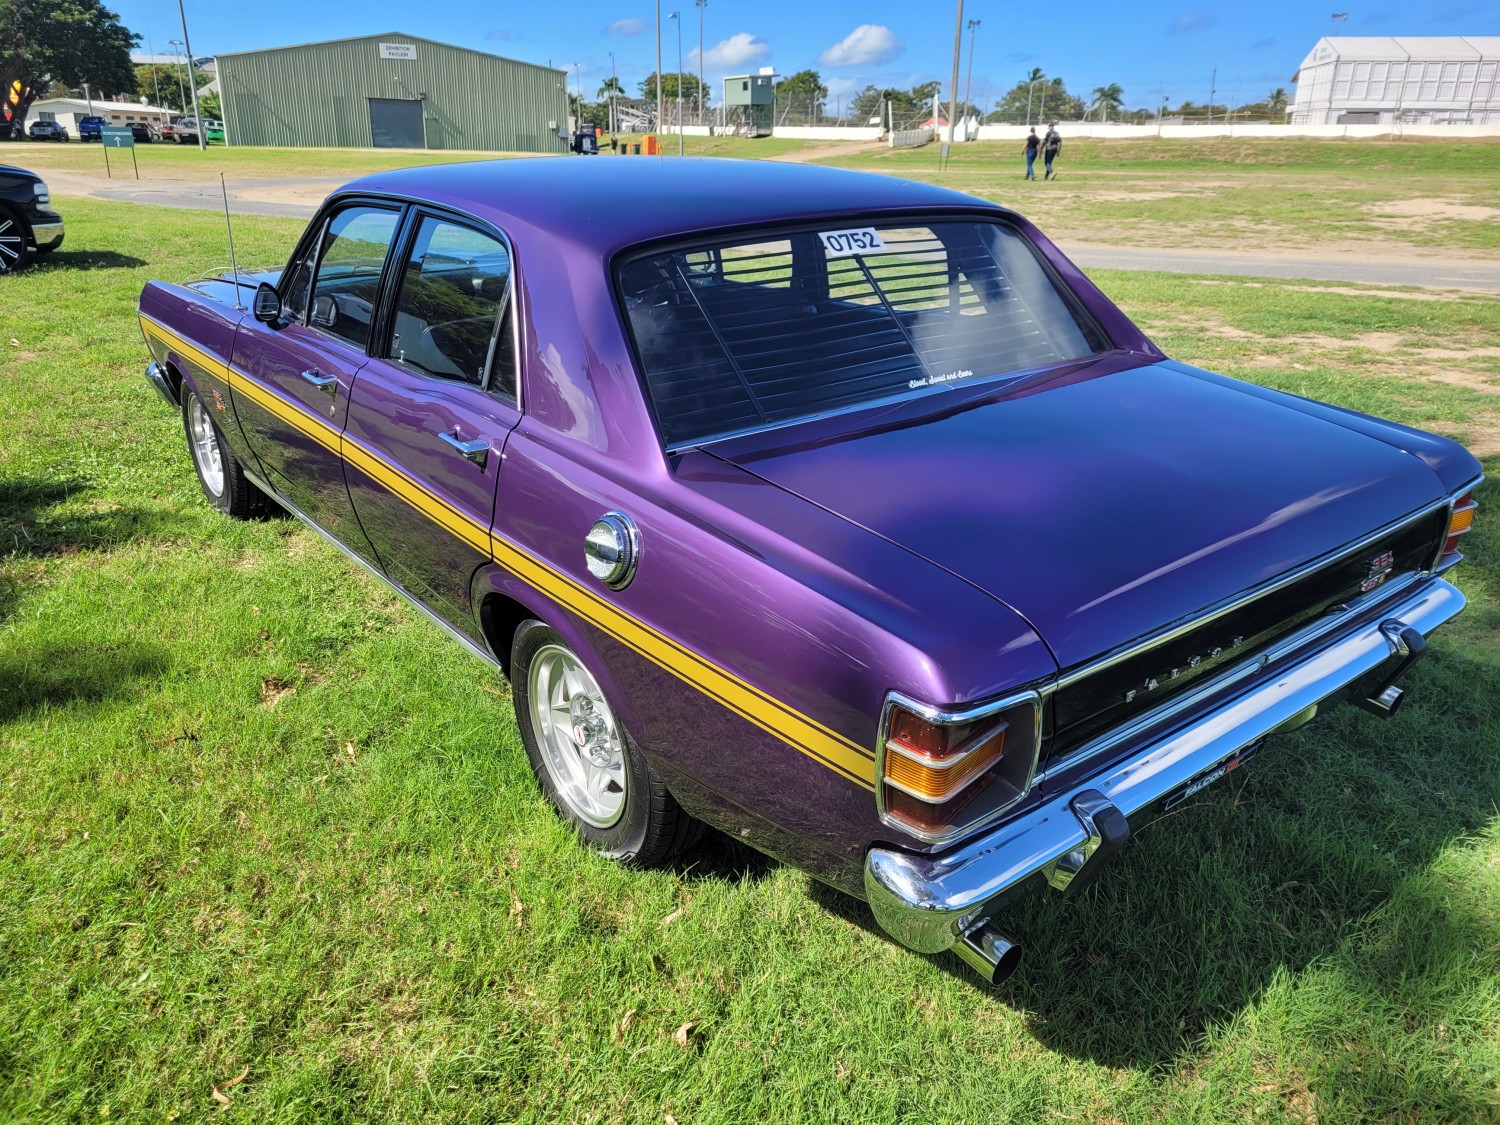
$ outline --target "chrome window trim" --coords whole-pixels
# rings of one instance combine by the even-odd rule
[[[882,823],[908,836],[929,844],[939,844],[957,840],[1000,819],[1033,792],[1042,743],[1042,693],[1033,689],[1027,689],[976,705],[952,709],[937,708],[894,690],[888,692],[881,712],[875,755],[875,791],[878,815]],[[925,832],[895,818],[888,813],[885,800],[885,763],[892,710],[898,705],[933,724],[950,725],[970,723],[1030,702],[1033,730],[1031,751],[1024,783],[1018,787],[1018,796],[978,818],[945,832]]]
[[[1174,625],[1136,641],[1061,675],[1050,687],[1055,690],[1072,685],[1098,672],[1141,654],[1289,586],[1345,556],[1357,552],[1406,525],[1427,517],[1445,506],[1451,508],[1456,498],[1475,486],[1471,484],[1442,499],[1394,520],[1351,544],[1341,546],[1242,594],[1235,595]]]

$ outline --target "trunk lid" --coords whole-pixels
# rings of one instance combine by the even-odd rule
[[[1038,631],[1066,670],[1274,578],[1441,498],[1441,483],[1418,459],[1379,440],[1191,374],[1179,366],[1156,363],[1034,390],[1016,387],[937,415],[931,409],[857,433],[810,441],[803,426],[755,434],[710,446],[715,455],[906,548],[1008,604]]]

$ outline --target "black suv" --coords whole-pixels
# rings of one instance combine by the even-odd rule
[[[62,217],[49,209],[50,198],[47,186],[37,174],[15,167],[0,165],[0,276],[17,270],[25,265],[33,253],[47,253],[61,245],[65,236]]]

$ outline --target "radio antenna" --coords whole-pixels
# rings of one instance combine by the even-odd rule
[[[240,286],[230,216],[230,211],[227,196],[227,189],[223,171],[220,176],[225,218],[232,272],[234,281],[234,306],[237,311],[242,311],[244,307],[240,300]]]

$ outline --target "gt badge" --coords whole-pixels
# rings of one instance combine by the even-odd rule
[[[1365,577],[1360,584],[1360,593],[1367,593],[1373,590],[1383,583],[1393,569],[1394,563],[1394,555],[1392,550],[1386,550],[1370,558],[1366,563],[1367,572]]]

